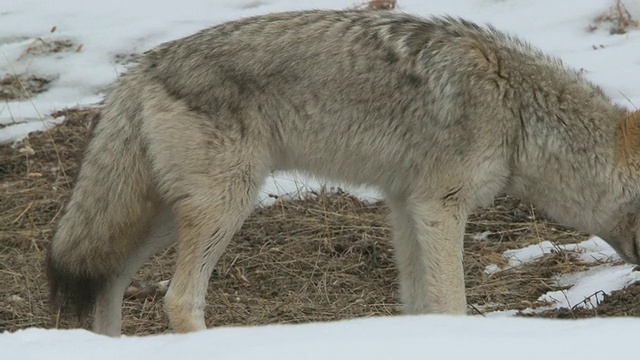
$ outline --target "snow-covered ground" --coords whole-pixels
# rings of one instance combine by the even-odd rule
[[[250,328],[216,329],[189,335],[167,335],[142,338],[107,339],[84,331],[65,331],[30,329],[12,334],[0,334],[0,359],[121,359],[195,357],[230,359],[353,359],[472,358],[476,359],[515,357],[522,359],[547,357],[592,359],[635,354],[636,329],[640,328],[640,319],[608,319],[571,322],[508,318],[508,313],[486,318],[426,316],[371,319],[322,324]],[[7,74],[26,74],[53,79],[49,90],[24,101],[10,101],[0,104],[0,124],[9,125],[0,129],[0,142],[13,141],[50,123],[51,111],[98,102],[105,89],[125,68],[132,56],[163,42],[184,36],[211,25],[241,17],[277,11],[319,8],[346,8],[356,4],[355,0],[187,0],[171,2],[117,0],[105,1],[68,0],[50,1],[28,0],[5,1],[0,5],[0,78]],[[596,17],[614,5],[614,0],[559,1],[555,0],[398,0],[400,10],[420,15],[445,14],[462,16],[481,23],[488,23],[522,37],[543,50],[559,57],[598,84],[617,102],[630,108],[640,105],[640,30],[632,29],[624,34],[610,35],[607,22],[590,31]],[[580,274],[570,274],[558,280],[571,287],[563,293],[543,295],[560,306],[571,306],[601,290],[609,292],[640,279],[629,265],[612,266],[609,262],[618,258],[602,240],[594,238],[584,243],[565,246],[568,251],[583,250],[583,257],[603,262],[601,266]],[[265,184],[264,193],[286,193],[320,185],[308,179],[280,174]],[[542,243],[534,247],[505,253],[511,267],[532,260],[554,248],[552,244]],[[47,54],[27,50],[56,42],[69,44],[63,51]],[[625,4],[635,19],[640,19],[640,0],[625,0]],[[362,197],[377,198],[375,191],[352,189]],[[487,268],[488,272],[501,270],[496,266]]]
[[[524,248],[505,251],[503,255],[508,261],[508,266],[502,269],[496,265],[490,265],[485,268],[485,273],[489,274],[530,263],[553,251],[563,251],[572,254],[586,263],[592,262],[601,264],[582,272],[565,274],[556,279],[559,285],[568,288],[564,290],[549,292],[541,296],[540,299],[549,302],[551,306],[535,308],[535,310],[527,309],[523,312],[538,312],[555,308],[585,307],[589,308],[597,306],[605,294],[609,294],[613,291],[621,289],[635,282],[640,281],[640,272],[634,270],[635,266],[629,264],[617,265],[612,265],[617,259],[619,263],[620,258],[612,248],[602,239],[596,236],[577,244],[556,245],[549,241],[544,241],[538,244],[528,246]]]
[[[362,319],[330,323],[298,325],[276,325],[248,328],[220,328],[187,335],[175,335],[171,334],[139,338],[133,337],[114,339],[98,336],[81,330],[53,331],[33,329],[0,336],[0,355],[1,359],[38,360],[42,359],[79,360],[201,359],[248,360],[413,360],[435,359],[450,360],[489,360],[502,359],[535,360],[555,358],[560,360],[619,359],[631,358],[637,355],[637,331],[640,319],[597,319],[574,321],[559,321],[535,319],[426,316]]]

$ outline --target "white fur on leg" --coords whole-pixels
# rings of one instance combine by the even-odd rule
[[[400,273],[400,292],[404,312],[408,314],[442,313],[455,314],[466,314],[466,303],[462,262],[462,241],[464,233],[464,224],[459,221],[464,216],[455,216],[437,204],[427,203],[406,203],[390,200],[392,211],[391,217],[394,229],[394,242],[397,263]]]
[[[398,201],[390,200],[389,203],[392,210],[390,216],[393,234],[393,243],[395,251],[395,258],[396,264],[399,270],[400,282],[400,297],[403,308],[403,312],[407,314],[417,314],[430,312],[429,305],[425,300],[427,299],[426,286],[426,270],[419,258],[417,249],[418,245],[413,220],[404,203]]]
[[[120,336],[121,332],[122,314],[122,306],[124,291],[130,279],[130,277],[120,276],[111,281],[97,294],[95,316],[93,330],[95,333],[115,337]]]
[[[243,199],[234,204],[228,203],[217,204],[216,201],[211,201],[212,207],[221,206],[217,208],[197,210],[190,209],[189,215],[197,213],[199,223],[207,225],[182,229],[183,242],[179,245],[179,255],[173,279],[165,297],[165,309],[167,313],[172,327],[175,332],[190,332],[206,329],[204,314],[205,300],[210,276],[218,260],[234,235],[251,209],[248,205],[253,202]],[[207,239],[203,234],[213,234]],[[244,191],[253,195],[253,191]]]
[[[204,310],[207,285],[209,277],[206,273],[188,280],[188,282],[176,281],[183,278],[177,271],[164,298],[164,303],[165,310],[169,318],[173,331],[181,333],[197,331],[206,329]]]
[[[205,299],[211,274],[217,262],[234,235],[252,210],[256,200],[258,189],[257,184],[262,184],[267,170],[251,172],[252,166],[245,166],[246,172],[225,174],[205,180],[211,182],[209,190],[190,186],[190,196],[175,204],[176,221],[181,224],[178,257],[175,273],[165,299],[165,308],[174,332],[191,332],[205,329],[204,308],[206,304]],[[184,178],[197,180],[199,175]]]
[[[143,244],[141,248],[128,259],[128,263],[123,265],[123,269],[120,273],[116,274],[97,295],[95,317],[93,327],[94,332],[114,337],[120,336],[121,332],[122,316],[122,307],[124,292],[132,277],[140,268],[148,258],[160,249],[166,247],[176,241],[177,235],[172,214],[168,208],[163,208],[153,221],[147,234],[141,243]]]

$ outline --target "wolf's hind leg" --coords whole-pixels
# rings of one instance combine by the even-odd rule
[[[174,332],[187,332],[205,329],[204,313],[205,301],[209,278],[218,260],[233,236],[253,209],[259,190],[272,166],[267,127],[262,124],[260,117],[251,117],[249,112],[229,111],[223,102],[213,115],[195,111],[161,87],[155,87],[146,107],[146,120],[143,124],[142,130],[148,143],[154,178],[161,199],[171,207],[178,233],[178,254],[175,272],[165,298],[165,309]]]
[[[177,232],[171,211],[167,207],[163,207],[153,220],[146,234],[139,243],[139,247],[130,256],[122,267],[119,272],[113,274],[112,278],[108,281],[103,289],[97,294],[95,315],[93,331],[97,333],[112,336],[119,336],[121,332],[123,298],[125,290],[132,277],[142,266],[146,260],[156,252],[174,243],[177,239]]]
[[[205,298],[211,273],[220,257],[232,238],[253,208],[259,187],[264,178],[260,176],[255,177],[248,166],[242,172],[231,171],[208,180],[209,184],[191,187],[188,196],[176,202],[174,208],[179,229],[179,252],[175,273],[165,299],[165,307],[174,332],[187,332],[205,329],[204,314]]]

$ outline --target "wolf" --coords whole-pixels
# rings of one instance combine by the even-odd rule
[[[298,171],[322,178],[378,188],[391,209],[392,241],[400,278],[399,292],[404,314],[466,314],[466,305],[462,258],[465,225],[469,212],[503,192],[532,203],[559,222],[605,239],[628,263],[640,264],[640,113],[617,105],[602,90],[575,71],[520,39],[492,27],[449,16],[426,18],[398,12],[312,10],[261,15],[221,24],[147,51],[116,83],[106,97],[90,135],[72,193],[48,250],[46,265],[53,306],[74,305],[82,315],[95,311],[93,331],[115,337],[121,333],[121,309],[124,290],[133,274],[157,250],[177,242],[178,255],[173,277],[163,302],[173,332],[205,330],[204,309],[208,281],[219,257],[254,207],[258,191],[271,171]]]

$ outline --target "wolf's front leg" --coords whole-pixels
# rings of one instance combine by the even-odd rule
[[[464,275],[462,260],[463,252],[463,240],[466,217],[466,212],[455,206],[448,206],[440,201],[424,201],[390,199],[389,203],[392,209],[391,218],[394,233],[393,242],[396,253],[396,261],[400,274],[400,292],[404,313],[409,314],[441,313],[454,314],[466,314],[466,305]]]

